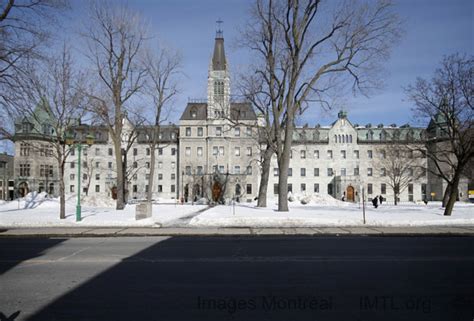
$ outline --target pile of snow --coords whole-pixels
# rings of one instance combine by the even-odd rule
[[[90,195],[82,197],[81,201],[81,205],[84,206],[93,207],[114,208],[116,205],[116,200],[114,200],[110,197],[104,197],[93,195]]]
[[[353,203],[348,202],[344,202],[340,200],[338,200],[331,196],[326,194],[312,193],[296,193],[291,196],[300,203],[304,205],[316,205],[325,206],[329,205],[334,206],[348,206]]]

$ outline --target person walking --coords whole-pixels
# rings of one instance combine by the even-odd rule
[[[374,197],[372,200],[372,203],[375,208],[379,207],[378,206],[378,197]]]

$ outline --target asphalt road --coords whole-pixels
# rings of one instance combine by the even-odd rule
[[[364,320],[474,320],[474,237],[283,237],[174,237],[41,239],[37,238],[16,239],[0,238],[0,320],[101,320]]]

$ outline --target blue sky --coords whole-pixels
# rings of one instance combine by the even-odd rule
[[[417,77],[429,78],[444,56],[458,52],[474,55],[474,0],[394,0],[395,9],[404,22],[405,35],[393,50],[391,58],[387,61],[384,73],[385,87],[370,98],[346,96],[346,109],[352,123],[364,124],[395,123],[400,125],[406,123],[415,124],[411,111],[412,103],[406,100],[403,88],[415,81]],[[138,0],[126,2],[129,7],[140,12],[149,24],[151,33],[169,46],[179,50],[183,58],[183,71],[185,75],[180,81],[181,90],[175,101],[172,121],[177,121],[189,98],[205,98],[206,92],[208,64],[212,53],[217,19],[221,18],[224,22],[223,26],[227,56],[232,73],[246,66],[250,59],[247,52],[236,47],[235,41],[239,33],[239,29],[245,23],[249,6],[253,1],[247,0]],[[72,0],[72,11],[65,16],[65,27],[59,32],[80,52],[82,45],[77,33],[78,28],[84,20],[88,5],[87,1]],[[305,120],[311,125],[318,123],[325,125],[330,123],[335,119],[338,109],[327,115],[322,113],[315,108],[305,114]],[[110,3],[125,2],[111,0]]]
[[[383,77],[386,86],[368,98],[361,96],[356,97],[350,96],[345,97],[345,107],[352,122],[361,124],[372,123],[396,124],[415,123],[411,111],[412,103],[407,101],[403,88],[414,82],[417,77],[429,78],[444,56],[456,52],[474,54],[474,1],[464,0],[394,0],[395,9],[402,20],[405,32],[400,42],[393,49],[391,58],[387,61]],[[149,24],[151,33],[157,38],[174,48],[179,50],[183,58],[183,71],[185,75],[180,81],[180,93],[175,102],[173,121],[177,121],[189,98],[205,98],[206,92],[208,65],[212,52],[217,21],[220,17],[224,22],[223,26],[227,56],[231,70],[234,74],[249,62],[250,57],[246,51],[238,48],[235,42],[241,28],[245,22],[251,0],[137,0],[125,2],[131,8],[140,12]],[[330,124],[339,110],[334,110],[331,114],[325,115],[316,108],[304,115],[310,125],[315,123]],[[87,1],[73,1],[72,21],[81,21],[87,6]]]

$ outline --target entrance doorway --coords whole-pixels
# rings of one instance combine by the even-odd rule
[[[213,185],[212,190],[212,198],[214,202],[218,202],[220,199],[220,198],[222,191],[222,186],[217,182],[216,181]]]
[[[352,202],[354,202],[355,201],[354,188],[355,187],[349,186],[348,186],[346,190],[346,200]]]
[[[20,197],[22,197],[26,196],[26,193],[27,195],[29,191],[28,184],[25,182],[23,182],[19,184],[18,193]]]

